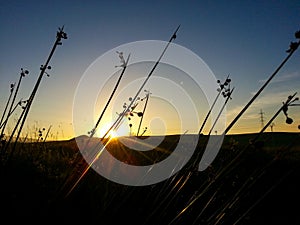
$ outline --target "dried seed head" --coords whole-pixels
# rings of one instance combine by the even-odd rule
[[[286,119],[286,123],[288,124],[292,124],[293,123],[293,119],[288,117]]]

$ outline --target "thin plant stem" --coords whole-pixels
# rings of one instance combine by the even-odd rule
[[[3,113],[0,121],[0,124],[1,126],[5,115],[10,101],[13,91],[14,88],[12,87],[10,91],[10,94],[8,99]]]
[[[260,94],[264,89],[270,82],[279,71],[293,54],[296,50],[300,44],[300,42],[299,40],[296,44],[296,47],[291,49],[290,53],[287,56],[283,61],[277,68],[273,73],[263,85],[250,100],[239,113],[228,126],[225,131],[224,133],[227,134],[233,126],[239,119],[243,114],[249,107],[253,102]]]
[[[115,126],[117,126],[119,125],[117,124],[121,122],[123,117],[125,116],[126,112],[130,111],[130,108],[136,100],[138,96],[151,76],[159,63],[160,63],[161,58],[162,58],[170,44],[175,38],[176,40],[176,34],[180,27],[180,25],[179,25],[171,37],[169,41],[165,47],[163,51],[153,67],[148,75],[144,81],[141,86],[138,90],[136,94],[127,107],[119,116],[120,117],[116,119],[120,122],[115,123],[113,124],[102,138],[103,139],[106,137],[109,132],[115,128]]]
[[[167,49],[171,42],[175,39],[176,39],[176,34],[179,29],[180,25],[179,25],[175,31],[158,59],[150,72],[141,86],[138,90],[134,98],[133,98],[128,106],[124,108],[123,112],[119,115],[117,119],[101,139],[101,141],[104,140],[111,130],[115,129],[122,121],[126,113],[126,112],[130,111],[130,109],[133,104],[136,100],[141,91],[153,73]],[[91,165],[87,166],[83,171],[84,171],[71,187],[71,188],[72,189],[67,191],[67,196],[72,192],[75,187],[83,177],[89,169]],[[110,142],[111,138],[109,138],[108,141],[104,141],[106,142],[104,146],[99,152],[96,156],[93,162],[97,160],[107,144]],[[100,144],[100,142],[98,142],[94,149],[98,148]],[[66,182],[63,186],[67,186]],[[67,179],[67,183],[69,180],[71,179]]]
[[[220,117],[226,105],[231,97],[232,91],[233,93],[234,88],[233,87],[226,99],[220,111],[219,112],[219,113],[212,126],[208,134],[209,137],[211,133]]]
[[[60,30],[58,31],[56,36],[56,40],[48,57],[46,61],[45,65],[41,66],[41,71],[37,81],[30,96],[25,108],[22,113],[14,130],[10,138],[8,143],[6,144],[6,148],[10,143],[14,134],[15,130],[16,131],[19,124],[21,121],[21,124],[16,137],[12,150],[8,159],[9,160],[12,156],[18,140],[21,133],[27,117],[31,106],[38,89],[39,86],[43,76],[46,72],[46,69],[49,69],[48,65],[54,53],[56,48],[58,45],[62,45],[61,40],[62,39],[67,39],[67,34],[63,31],[64,27],[58,29]]]
[[[6,125],[8,121],[10,114],[11,116],[11,111],[13,110],[13,106],[17,95],[18,93],[19,88],[21,83],[22,78],[26,75],[24,74],[28,74],[28,72],[26,69],[24,72],[22,68],[21,70],[23,71],[21,71],[17,86],[16,90],[15,91],[14,96],[9,109],[6,120],[4,123],[1,133],[0,137],[1,136],[2,136],[5,130]]]
[[[224,83],[223,82],[223,86],[220,89],[220,90],[217,95],[215,99],[214,100],[213,104],[211,105],[210,109],[207,114],[198,132],[198,135],[200,135],[202,131],[203,130],[208,118],[209,118],[210,115],[220,95],[225,85],[224,84],[227,80],[229,77],[229,75],[228,75]]]
[[[137,133],[137,136],[139,136],[139,134],[141,126],[144,116],[145,112],[148,102],[150,95],[149,91],[146,96],[146,100],[142,113],[142,117],[141,117]]]
[[[127,64],[130,57],[130,53],[125,64],[123,67],[122,71],[113,90],[103,110],[96,123],[94,128],[93,129],[91,133],[90,138],[92,138],[95,133],[98,126],[105,112],[113,97],[116,91],[123,76],[127,67]]]

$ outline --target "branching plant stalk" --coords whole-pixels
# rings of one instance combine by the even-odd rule
[[[171,42],[175,39],[176,39],[176,34],[179,29],[180,25],[179,25],[175,31],[158,59],[150,72],[141,86],[137,92],[134,98],[133,98],[128,106],[124,108],[123,112],[119,115],[117,119],[104,135],[101,139],[101,141],[105,140],[106,137],[110,132],[112,130],[120,124],[126,113],[126,112],[130,111],[131,108],[133,104],[136,100],[141,91],[153,73],[167,49]],[[83,177],[91,166],[90,164],[89,166],[87,166],[83,169],[79,178],[73,178],[77,180],[71,180],[67,178],[67,179],[64,185],[63,184],[63,188],[68,186],[67,182],[71,182],[75,184],[71,185],[71,190],[68,190],[66,196],[68,196]],[[96,156],[93,162],[98,158],[103,150],[103,147]],[[94,149],[98,148],[100,144],[100,142],[98,142]],[[110,139],[105,143],[105,147],[108,144],[111,139]]]
[[[24,110],[21,115],[9,140],[9,141],[6,146],[7,149],[7,147],[11,141],[15,131],[16,131],[19,124],[21,121],[21,124],[18,132],[10,155],[9,158],[11,157],[15,148],[23,127],[25,123],[27,117],[31,106],[39,86],[43,76],[46,72],[46,70],[51,59],[58,45],[62,45],[61,40],[62,39],[67,39],[66,33],[63,31],[64,27],[63,27],[58,29],[60,30],[58,31],[56,36],[56,40],[50,53],[46,61],[45,65],[41,66],[41,70],[40,74],[31,94]]]
[[[300,45],[300,41],[298,41],[294,47],[295,48],[292,48],[288,55],[278,67],[264,84],[256,93],[244,107],[239,113],[228,126],[224,132],[224,134],[227,134],[233,126],[239,119],[243,114],[249,107],[253,102],[260,94],[264,89],[270,82],[279,71],[293,54],[299,46]]]
[[[145,112],[148,102],[150,95],[149,91],[146,96],[146,101],[142,112],[142,116],[140,120],[139,126],[137,132],[137,136],[139,136],[139,134],[141,126],[144,116]]]
[[[225,167],[217,174],[213,182],[209,183],[200,194],[188,203],[177,215],[170,223],[171,224],[177,220],[180,216],[198,200],[209,190],[211,189],[213,185],[217,185],[221,178],[226,176],[226,174],[228,174],[239,164],[234,164],[241,156],[251,145],[251,143],[249,143],[246,147],[239,152]],[[288,97],[287,101],[284,104],[275,114],[265,126],[257,135],[253,140],[252,143],[254,143],[259,137],[267,128],[278,115],[283,109],[284,107],[293,101],[293,99],[297,93],[293,95]]]
[[[260,136],[270,125],[275,119],[284,108],[288,106],[290,102],[292,102],[294,97],[296,96],[297,92],[293,94],[294,95],[289,96],[287,100],[274,115],[268,122],[261,130],[258,134],[253,140],[254,143]]]
[[[118,119],[116,120],[119,121],[119,122],[112,126],[109,129],[106,133],[102,138],[103,140],[111,130],[116,129],[114,128],[119,125],[117,124],[120,123],[125,115],[126,113],[126,112],[130,111],[130,108],[136,100],[138,96],[151,76],[156,68],[158,64],[159,64],[161,59],[165,53],[171,42],[176,39],[176,34],[180,27],[180,25],[179,25],[171,37],[163,51],[153,67],[148,75],[144,81],[134,97],[127,107],[126,110],[122,111],[124,112],[120,114]]]
[[[52,125],[50,125],[48,129],[43,142],[45,143],[48,136],[51,128],[52,128]]]
[[[200,135],[202,131],[203,130],[208,118],[209,118],[210,115],[220,95],[224,87],[224,84],[223,85],[221,89],[220,87],[220,90],[217,95],[215,99],[214,100],[213,104],[211,105],[210,109],[207,114],[198,132],[198,135]],[[227,80],[229,77],[229,75],[228,75],[224,83],[227,81]]]
[[[3,120],[6,113],[7,108],[9,104],[13,91],[14,88],[12,87],[10,91],[10,94],[8,99],[3,113],[0,121],[0,125],[2,125]]]
[[[219,112],[219,113],[212,126],[208,134],[209,137],[214,128],[222,113],[226,105],[231,97],[231,95],[234,89],[234,87],[233,87],[226,99],[220,111]]]
[[[22,100],[20,100],[13,108],[7,116],[7,117],[0,126],[0,129],[5,126],[5,125],[9,119],[9,118],[13,113],[16,109]],[[1,134],[3,134],[2,132]]]
[[[14,96],[9,109],[5,122],[3,124],[3,128],[2,128],[0,137],[2,137],[3,133],[4,135],[5,128],[10,116],[13,109],[13,105],[15,101],[17,95],[21,82],[22,78],[25,76],[25,72],[23,72],[23,69],[22,71],[19,78],[16,90],[15,91]]]
[[[93,137],[100,122],[104,114],[112,99],[116,91],[123,76],[126,70],[127,66],[127,65],[130,57],[130,53],[126,61],[126,62],[123,66],[122,72],[121,73],[113,90],[104,108],[95,125],[90,135],[90,139],[91,138]]]

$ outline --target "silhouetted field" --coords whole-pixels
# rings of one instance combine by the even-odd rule
[[[80,158],[75,140],[40,143],[20,143],[9,162],[1,166],[1,208],[2,221],[8,219],[10,224],[14,222],[46,224],[44,223],[79,224],[137,224],[141,225],[190,224],[244,224],[295,224],[299,223],[298,215],[300,167],[300,142],[299,133],[264,133],[257,143],[249,144],[249,141],[257,134],[230,135],[226,136],[218,156],[207,170],[200,172],[193,165],[197,165],[197,154],[194,155],[187,165],[174,176],[169,179],[153,185],[137,187],[118,184],[105,179],[91,168],[70,194],[66,197],[62,190],[62,186],[74,168],[76,156]],[[127,149],[115,140],[108,146],[108,150],[120,160],[126,161],[132,164],[141,165],[149,164],[156,160],[162,160],[172,152],[170,146],[178,141],[178,136],[166,136],[163,143],[154,150],[149,152],[142,156],[136,152]],[[207,136],[202,136],[199,141],[198,150],[205,146]],[[245,151],[228,167],[228,165],[243,149]],[[221,174],[222,169],[229,168],[226,173]],[[200,156],[203,152],[195,150]]]

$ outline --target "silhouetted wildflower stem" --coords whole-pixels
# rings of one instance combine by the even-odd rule
[[[124,108],[124,109],[120,115],[118,117],[116,121],[115,119],[115,121],[112,125],[103,136],[102,138],[101,136],[101,141],[105,140],[106,136],[110,133],[111,130],[116,129],[116,127],[118,127],[120,123],[123,118],[121,115],[124,114],[125,116],[127,108]]]
[[[139,134],[141,126],[144,116],[145,112],[148,102],[149,98],[151,93],[149,91],[145,90],[143,91],[147,92],[146,95],[146,101],[144,105],[144,107],[142,113],[142,114],[139,125],[137,132],[137,136],[139,136]],[[142,133],[141,137],[143,135]]]
[[[288,98],[280,108],[268,122],[261,130],[258,134],[253,140],[253,144],[260,136],[269,126],[279,114],[282,111],[288,107],[290,103],[295,102],[293,101],[298,100],[298,98],[292,99],[296,96],[297,92],[292,95],[288,97]]]
[[[0,125],[2,125],[3,120],[5,116],[9,103],[11,99],[12,94],[14,89],[15,84],[11,84],[10,89],[10,94],[8,99],[3,113],[0,121]]]
[[[7,117],[0,126],[0,130],[2,127],[4,131],[4,128],[3,128],[6,124],[8,121],[10,117],[16,109],[19,105],[20,106],[24,107],[26,106],[22,106],[22,104],[28,102],[26,101],[22,101],[22,98],[13,108],[9,113],[7,116]],[[2,137],[3,133],[1,133],[1,135]]]
[[[101,139],[101,141],[105,139],[105,138],[109,133],[112,130],[119,125],[126,114],[126,113],[131,111],[131,106],[132,108],[133,103],[135,103],[141,91],[144,87],[146,83],[149,79],[153,73],[167,49],[171,42],[176,38],[176,34],[180,26],[179,25],[173,34],[165,48],[152,69],[145,80],[136,94],[134,98],[131,99],[130,104],[126,107],[124,108],[123,112],[119,115],[117,119]],[[80,168],[80,174],[78,178],[78,176],[74,177],[75,175],[73,174],[72,173],[70,177],[68,177],[63,185],[63,189],[70,187],[71,187],[67,192],[66,196],[68,196],[82,179],[86,173],[92,165],[100,156],[105,146],[110,142],[111,138],[109,138],[109,139],[105,141],[104,147],[103,147],[99,150],[94,159],[89,165],[84,167],[85,168]],[[93,148],[95,149],[99,148],[100,143],[98,142],[96,146]]]
[[[298,98],[293,99],[297,93],[293,95],[288,97],[287,101],[286,101],[283,105],[275,114],[265,126],[257,135],[252,141],[252,143],[250,143],[235,156],[225,167],[221,169],[221,171],[216,174],[214,181],[210,182],[201,192],[200,194],[193,199],[192,198],[188,204],[183,208],[171,222],[170,225],[174,222],[184,213],[198,200],[206,193],[215,185],[218,185],[222,178],[223,178],[230,173],[233,169],[237,167],[241,162],[238,161],[243,153],[248,149],[249,149],[253,142],[254,144],[256,140],[257,140],[264,131],[272,122],[285,107],[296,100],[298,100]]]
[[[126,70],[130,56],[130,54],[129,54],[127,59],[125,63],[125,60],[121,66],[123,67],[123,68],[121,73],[113,90],[105,106],[96,123],[94,127],[90,133],[90,137],[91,139],[94,135],[101,120],[104,114],[112,99],[115,93],[122,78]],[[124,54],[121,52],[117,52],[122,55]],[[89,139],[87,143],[88,144],[90,139]],[[124,58],[119,57],[122,59]]]
[[[4,147],[4,151],[6,151],[13,138],[14,134],[16,131],[25,113],[26,107],[27,109],[27,105],[29,101],[28,99],[27,102],[26,106],[24,106],[21,114],[19,117],[19,118],[12,132],[8,141],[7,141],[5,146]]]
[[[240,157],[245,151],[246,149],[250,149],[248,148],[257,141],[260,136],[267,128],[278,115],[287,105],[293,101],[293,99],[297,93],[296,93],[293,95],[288,97],[287,101],[282,106],[269,121],[265,126],[265,127],[261,129],[261,130],[251,141],[251,143],[250,143],[235,156],[220,172],[217,176],[216,178],[220,177],[222,175],[228,174],[231,170],[237,166],[237,164],[234,164]]]
[[[30,96],[25,108],[20,117],[11,136],[9,141],[6,146],[11,142],[13,136],[15,131],[16,131],[19,124],[21,121],[21,124],[18,132],[9,158],[11,157],[16,146],[16,144],[21,133],[28,114],[33,101],[43,76],[46,72],[46,69],[51,69],[50,65],[49,67],[48,65],[54,53],[57,46],[62,44],[61,40],[63,39],[67,39],[67,34],[63,31],[64,27],[64,26],[58,30],[56,36],[56,40],[52,49],[46,61],[45,65],[42,65],[40,68],[41,71],[37,81]]]
[[[232,171],[233,168],[235,167],[234,164],[236,161],[246,149],[248,149],[250,145],[248,145],[248,146],[238,153],[238,155],[226,165],[226,167],[222,169],[221,170],[216,176],[214,180],[215,181],[210,182],[200,193],[199,195],[189,201],[186,205],[169,224],[173,224],[180,216],[186,212],[189,208],[215,185],[218,185],[222,177],[223,179],[226,174],[227,174]],[[242,110],[226,129],[224,132],[225,135],[232,127],[237,121],[240,117],[252,103],[263,90],[272,79],[278,72],[291,56],[295,51],[298,47],[300,43],[300,41],[298,42],[291,42],[290,47],[290,49],[286,51],[289,53],[289,54],[276,70],[261,88],[253,97],[249,102]],[[295,33],[295,37],[300,40],[300,31],[299,31]]]
[[[255,144],[255,143],[259,138],[261,135],[275,119],[279,114],[282,111],[287,110],[287,107],[293,102],[298,100],[298,98],[293,98],[296,96],[297,92],[292,95],[288,97],[288,98],[274,115],[268,122],[260,131],[255,137],[256,138],[252,139],[250,144]],[[240,151],[238,155],[224,168],[224,171],[236,161],[241,155],[243,153],[245,149],[249,148],[250,145],[244,149],[244,150]]]
[[[45,143],[50,131],[52,127],[52,125],[50,125],[48,129],[43,142]]]
[[[180,25],[179,25],[171,37],[163,51],[153,67],[148,75],[144,81],[141,86],[138,90],[136,94],[125,110],[121,113],[117,119],[118,122],[111,126],[104,136],[101,138],[103,139],[105,138],[107,134],[117,126],[121,122],[124,117],[126,112],[130,111],[130,109],[133,104],[137,100],[138,96],[151,76],[156,68],[158,64],[159,64],[161,59],[165,53],[171,42],[176,39],[176,34],[180,27]]]
[[[274,77],[278,72],[284,65],[297,49],[299,47],[300,43],[300,41],[296,42],[291,42],[290,47],[286,52],[289,53],[288,55],[283,61],[269,78],[264,84],[256,93],[244,107],[240,112],[233,120],[226,129],[224,133],[227,134],[232,127],[238,120],[253,102],[260,94],[269,83]],[[298,39],[300,39],[300,31],[298,31],[295,33],[295,37]]]
[[[10,116],[13,109],[13,107],[16,97],[18,93],[19,88],[21,83],[22,78],[26,76],[25,75],[29,74],[28,70],[23,70],[23,68],[21,68],[21,71],[17,86],[16,90],[15,91],[14,96],[9,109],[5,122],[4,121],[3,126],[0,137],[2,137],[4,133],[6,125],[8,121]]]
[[[222,113],[225,107],[229,100],[230,98],[231,100],[231,95],[234,89],[233,87],[232,89],[228,94],[224,103],[220,111],[219,112],[219,113],[212,126],[208,134],[208,136],[210,135],[214,128]]]
[[[218,93],[215,99],[214,100],[213,104],[211,105],[210,109],[207,114],[202,124],[200,129],[199,130],[198,135],[200,135],[202,131],[203,130],[208,118],[209,118],[210,115],[220,95],[225,86],[225,83],[228,83],[228,80],[230,83],[229,74],[223,84],[220,84],[220,88],[218,89]],[[218,83],[220,83],[219,81]]]

